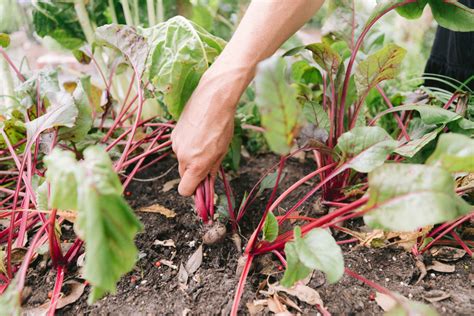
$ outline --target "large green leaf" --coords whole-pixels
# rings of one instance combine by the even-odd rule
[[[434,17],[438,24],[444,27],[454,31],[463,32],[470,32],[474,31],[474,9],[470,8],[456,0],[443,1],[437,0],[428,0]]]
[[[33,23],[36,33],[41,37],[50,36],[67,49],[73,50],[81,47],[86,42],[86,37],[81,26],[74,4],[75,1],[62,1],[42,0],[40,1],[33,1]],[[99,1],[83,1],[88,12],[88,17],[91,23],[96,26],[100,26],[109,23],[107,15],[107,11],[108,1],[101,0]]]
[[[451,134],[444,134],[440,136],[436,149],[426,162],[426,164],[431,165],[439,166],[453,173],[460,172],[474,172],[474,140],[464,135],[449,133]]]
[[[428,2],[428,0],[417,0],[416,2],[407,4],[403,6],[397,8],[396,11],[402,16],[409,19],[415,19],[420,18],[422,14],[425,7]]]
[[[330,123],[328,113],[324,109],[322,105],[313,101],[309,101],[304,103],[303,109],[303,113],[306,119],[312,124],[317,127],[329,132],[330,127]]]
[[[365,223],[373,228],[380,228],[393,231],[412,231],[424,226],[437,224],[453,219],[470,211],[472,207],[455,194],[455,181],[449,172],[439,167],[411,164],[386,164],[369,173],[369,200],[364,209],[372,209],[364,217]]]
[[[90,100],[84,90],[82,85],[82,81],[78,81],[77,86],[73,94],[74,102],[78,110],[78,114],[73,127],[60,127],[58,135],[60,139],[65,140],[70,140],[76,142],[83,140],[90,130],[92,126],[93,122],[92,115],[92,104],[90,104]]]
[[[257,75],[255,79],[256,89],[256,102],[260,111],[262,124],[265,129],[265,137],[271,149],[275,152],[283,155],[290,152],[298,125],[298,121],[300,116],[301,108],[297,100],[297,94],[295,88],[288,83],[286,77],[287,64],[283,58],[275,56],[260,63],[258,67]]]
[[[329,283],[337,282],[344,275],[344,261],[341,248],[337,244],[335,240],[327,230],[316,228],[307,233],[304,237],[301,237],[301,228],[297,226],[294,230],[294,242],[288,242],[285,246],[285,252],[288,264],[283,278],[280,283],[285,286],[291,286],[297,281],[307,276],[310,270],[316,269],[324,272]],[[286,251],[289,247],[290,252]]]
[[[114,171],[112,162],[105,151],[100,146],[88,147],[84,152],[84,160],[77,162],[72,154],[58,150],[53,151],[46,159],[47,167],[47,178],[51,188],[51,196],[50,203],[54,207],[77,210],[78,214],[75,229],[81,239],[85,240],[86,258],[84,272],[84,276],[92,286],[89,302],[93,302],[109,292],[115,292],[115,286],[121,276],[131,270],[135,263],[138,252],[133,240],[140,229],[141,225],[122,196],[122,187],[118,176]],[[70,196],[65,196],[68,192]]]
[[[357,66],[355,74],[355,82],[359,96],[364,96],[373,88],[382,81],[392,79],[398,74],[401,63],[406,53],[406,50],[394,44],[389,44],[368,57]]]
[[[148,62],[149,78],[155,88],[164,94],[164,102],[174,118],[178,118],[187,101],[196,87],[202,75],[220,53],[225,45],[225,41],[212,35],[198,25],[180,16],[177,16],[152,28],[142,30],[142,34],[147,38],[151,51],[151,55]]]
[[[397,146],[397,142],[391,138],[385,130],[376,126],[371,127],[357,127],[341,135],[338,140],[337,147],[342,154],[342,161],[345,162],[342,168],[346,169],[351,168],[359,172],[369,172],[373,170],[377,167],[383,164],[389,154],[391,154]]]
[[[96,33],[97,41],[113,47],[121,52],[128,60],[140,78],[145,70],[146,63],[150,49],[148,44],[146,38],[139,34],[135,28],[131,26],[111,24],[109,25],[105,25],[97,28]]]

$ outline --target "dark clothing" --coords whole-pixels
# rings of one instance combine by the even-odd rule
[[[440,26],[438,26],[434,43],[432,48],[431,55],[427,63],[425,70],[425,74],[437,74],[446,76],[464,82],[474,75],[474,32],[457,32],[451,31]],[[427,80],[425,83],[426,86],[434,86],[453,91],[444,84],[435,81]],[[460,2],[469,7],[474,9],[474,0],[461,0]],[[474,90],[474,77],[467,86]],[[454,84],[457,86],[460,84]]]

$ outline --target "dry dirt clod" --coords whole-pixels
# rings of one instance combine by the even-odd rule
[[[225,225],[219,222],[215,222],[213,225],[206,229],[204,234],[202,238],[204,244],[208,245],[212,245],[216,244],[220,242],[225,238],[227,231]]]

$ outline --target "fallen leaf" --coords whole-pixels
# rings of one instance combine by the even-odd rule
[[[280,298],[284,304],[300,312],[302,312],[301,308],[293,301],[288,297],[281,295],[280,294]]]
[[[318,292],[306,285],[305,285],[299,283],[291,288],[287,288],[280,285],[273,286],[276,292],[284,292],[292,296],[296,297],[301,301],[313,306],[316,305],[325,306]],[[273,285],[269,285],[270,288]]]
[[[441,247],[436,247],[432,248],[431,252],[432,256],[438,260],[446,262],[451,262],[456,261],[462,258],[466,253],[466,251],[462,249],[455,248],[453,247],[443,246]]]
[[[254,315],[256,315],[262,313],[265,308],[268,304],[266,299],[264,300],[254,300],[253,302],[249,302],[246,304],[249,314],[253,316]]]
[[[397,304],[397,303],[393,298],[388,295],[377,292],[376,295],[375,300],[378,305],[385,311],[388,311],[395,307]]]
[[[173,218],[177,215],[176,214],[174,211],[167,208],[159,204],[153,204],[153,205],[145,207],[138,209],[139,212],[158,213],[168,218]]]
[[[188,281],[188,277],[189,277],[188,273],[182,263],[181,262],[179,269],[177,277],[178,277],[178,282],[182,285],[186,285]]]
[[[175,265],[174,265],[172,261],[164,259],[163,259],[159,261],[161,262],[160,263],[165,265],[166,266],[170,267],[171,269],[178,270],[178,267]]]
[[[168,181],[163,185],[162,192],[167,192],[171,190],[177,185],[178,185],[180,181],[179,177],[178,179],[175,179]]]
[[[423,298],[431,303],[438,302],[446,299],[451,297],[451,295],[450,294],[440,290],[433,290],[426,292],[423,296]]]
[[[190,274],[192,274],[198,270],[202,263],[203,253],[203,249],[202,245],[198,247],[198,248],[188,260],[185,265],[186,271]]]
[[[427,270],[431,270],[439,272],[447,273],[451,273],[455,272],[455,267],[456,266],[447,264],[434,260],[431,265],[430,264],[427,268]]]
[[[11,263],[14,264],[18,264],[22,263],[25,256],[28,250],[26,249],[28,248],[13,248],[11,251]],[[32,257],[31,261],[35,260]]]
[[[175,243],[172,239],[167,239],[169,240],[162,240],[164,241],[159,240],[155,240],[153,244],[156,245],[166,247],[172,247],[176,248]]]
[[[275,293],[273,296],[273,297],[268,298],[268,307],[270,311],[276,314],[281,315],[287,315],[285,314],[281,314],[287,312],[289,312],[288,311],[285,305],[282,304],[279,299],[277,294]]]

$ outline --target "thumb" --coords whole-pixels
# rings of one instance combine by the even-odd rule
[[[180,195],[185,196],[192,196],[195,191],[197,187],[204,178],[206,176],[201,176],[201,174],[192,169],[188,169],[186,170],[185,170],[181,180],[179,184],[178,191]]]

